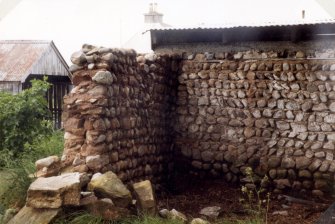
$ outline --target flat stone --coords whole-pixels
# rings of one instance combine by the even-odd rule
[[[312,108],[313,111],[324,111],[328,110],[328,108],[324,103],[321,103],[314,105]]]
[[[69,68],[70,72],[73,73],[77,71],[81,70],[85,67],[74,64],[72,64]]]
[[[329,110],[333,112],[335,112],[335,102],[332,102],[329,106]]]
[[[150,54],[145,54],[145,56],[144,56],[146,60],[152,62],[156,61],[157,57],[158,56],[154,53],[148,53]]]
[[[60,160],[58,156],[50,156],[36,161],[35,164],[36,169],[37,171],[36,176],[39,177],[48,177],[56,175],[59,173],[61,166]]]
[[[316,190],[329,191],[330,187],[326,180],[318,179],[320,180],[316,180],[314,184],[314,186]]]
[[[105,220],[118,220],[122,218],[126,217],[130,215],[130,211],[128,209],[115,206],[113,202],[113,201],[108,198],[102,198],[104,199],[94,200],[89,203],[85,205],[86,210],[93,215],[98,217],[102,217]]]
[[[309,111],[312,107],[313,106],[312,102],[308,101],[306,102],[305,102],[302,104],[301,109],[305,112]]]
[[[92,78],[92,80],[96,82],[96,83],[108,85],[111,85],[113,82],[114,81],[113,76],[111,73],[112,72],[106,71],[98,71]]]
[[[326,116],[325,115],[324,122],[329,123],[330,123],[334,124],[335,122],[335,114],[330,114]]]
[[[288,122],[282,121],[277,121],[276,124],[278,129],[281,130],[289,130],[290,128],[290,124]]]
[[[282,211],[275,211],[271,214],[273,215],[277,215],[286,216],[290,215],[288,213],[288,211],[284,210]]]
[[[315,155],[316,158],[324,158],[325,156],[325,152],[321,151],[320,152],[316,152]]]
[[[159,214],[162,218],[168,218],[169,214],[170,216],[170,211],[166,209],[162,209],[158,212]]]
[[[202,210],[198,213],[201,215],[203,215],[207,217],[213,219],[215,219],[220,215],[221,209],[222,211],[221,207],[217,206],[211,206],[213,207],[208,207],[201,209]]]
[[[291,185],[288,179],[278,179],[274,180],[275,185],[276,183],[276,188],[281,189],[290,188],[291,186]]]
[[[293,131],[293,132],[298,133],[306,132],[307,130],[307,129],[306,125],[302,124],[294,123],[292,123],[290,124]]]
[[[86,164],[90,170],[97,171],[99,171],[101,168],[109,163],[109,159],[108,156],[94,155],[96,156],[87,156],[86,159]]]
[[[327,75],[326,74],[321,72],[317,72],[316,75],[316,77],[318,80],[325,81],[327,80]]]
[[[311,145],[311,150],[316,150],[321,149],[323,144],[321,143],[323,142],[316,142]]]
[[[59,176],[49,177],[45,178],[41,177],[34,181],[30,186],[27,192],[27,206],[35,208],[59,208],[64,205],[71,205],[76,206],[80,205],[80,196],[81,188],[83,184],[84,174],[76,173],[67,173]]]
[[[81,65],[86,62],[86,58],[84,53],[82,51],[78,51],[76,52],[75,52],[72,54],[70,59],[72,63],[80,66]]]
[[[208,162],[212,161],[214,158],[214,153],[210,151],[205,151],[201,153],[201,158],[204,160],[202,161]]]
[[[297,157],[296,160],[296,168],[299,169],[305,169],[311,164],[312,160],[309,158],[302,156],[301,157]]]
[[[198,105],[200,106],[204,106],[209,105],[209,101],[208,97],[204,96],[202,98],[201,96],[198,100]]]
[[[324,193],[320,190],[313,190],[312,193],[313,196],[319,197],[323,197],[324,195]]]
[[[39,209],[31,207],[24,206],[7,224],[47,224],[52,222],[56,216],[60,213],[61,209],[57,208],[58,209]]]
[[[150,180],[145,180],[147,181],[144,181],[133,184],[133,187],[137,203],[138,208],[141,214],[146,214],[155,215],[157,211],[156,205],[156,201],[154,196],[154,192]]]
[[[312,175],[310,171],[306,170],[300,170],[298,174],[299,177],[303,178],[307,178],[308,179],[312,177]]]
[[[282,159],[281,166],[284,168],[294,168],[295,166],[295,162],[292,158],[286,157]]]
[[[329,168],[330,164],[329,161],[325,160],[322,162],[322,164],[319,169],[320,172],[326,172]]]
[[[117,207],[120,207],[125,208],[131,203],[132,199],[130,192],[118,177],[111,171],[109,171],[91,180],[89,184],[88,185],[88,190],[93,191],[94,191],[97,196],[101,198],[110,198]]]
[[[169,211],[168,215],[168,219],[175,220],[176,220],[182,223],[187,223],[187,217],[182,213],[174,209],[170,210],[172,211]]]
[[[308,169],[313,172],[315,171],[321,166],[322,162],[320,159],[316,159],[309,165]]]
[[[296,54],[296,58],[305,58],[305,53],[301,51],[297,51]]]
[[[190,224],[211,224],[209,222],[200,218],[196,218],[192,219],[192,220]]]
[[[101,55],[101,60],[108,62],[113,62],[115,58],[116,57],[112,54],[114,53],[108,52],[110,53],[107,53],[102,56]]]

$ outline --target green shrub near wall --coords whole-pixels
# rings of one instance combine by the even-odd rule
[[[50,115],[45,97],[50,84],[45,80],[33,80],[31,88],[23,91],[16,95],[8,94],[10,93],[0,92],[0,169],[1,175],[0,186],[0,214],[4,212],[3,208],[14,207],[19,207],[24,206],[26,191],[33,179],[32,175],[35,171],[34,164],[36,160],[52,155],[60,155],[63,149],[63,131],[53,131],[52,123],[49,121]]]
[[[8,165],[7,163],[16,158],[25,150],[25,144],[33,144],[34,141],[42,136],[50,135],[52,132],[52,124],[46,119],[50,118],[50,113],[47,106],[47,102],[45,97],[50,84],[45,80],[33,80],[31,88],[23,91],[15,95],[4,92],[0,92],[0,152],[1,156],[0,163],[0,167],[4,167]]]

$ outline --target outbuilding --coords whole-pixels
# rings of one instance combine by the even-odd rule
[[[48,77],[48,80],[52,85],[47,94],[48,105],[53,117],[54,125],[57,129],[61,127],[61,117],[63,100],[63,96],[69,92],[71,87],[71,73],[68,66],[55,45],[52,41],[22,40],[0,40],[0,91],[7,91],[16,94],[27,88],[31,85],[30,81],[33,79],[43,79],[44,75]]]

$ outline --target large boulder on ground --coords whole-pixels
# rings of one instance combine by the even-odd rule
[[[47,224],[51,222],[59,213],[62,210],[58,208],[56,209],[38,209],[30,207],[25,206],[16,214],[14,218],[13,218],[7,223],[10,224]]]
[[[144,181],[133,184],[134,193],[137,201],[137,205],[138,209],[141,213],[153,215],[155,215],[157,211],[156,207],[156,203],[154,195],[154,192],[150,180],[145,180],[147,181]]]
[[[60,175],[61,176],[47,177],[48,178],[41,177],[34,181],[30,186],[27,193],[27,206],[35,208],[59,208],[64,205],[80,206],[81,191],[81,187],[87,182],[87,178],[86,174],[81,174],[77,172],[75,173],[68,173]]]
[[[92,179],[88,185],[88,190],[93,191],[94,191],[96,195],[100,198],[111,198],[116,207],[121,207],[125,208],[126,207],[130,204],[132,200],[131,193],[117,176],[116,174],[115,174],[111,171],[110,171],[103,174]]]
[[[36,171],[36,176],[39,177],[48,177],[58,175],[58,174],[60,171],[61,166],[61,162],[58,156],[50,156],[36,161],[35,164],[37,172]]]

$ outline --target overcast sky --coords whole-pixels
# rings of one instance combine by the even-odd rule
[[[23,0],[9,13],[0,22],[0,39],[34,39],[53,40],[67,61],[69,61],[70,54],[79,49],[83,43],[88,43],[113,47],[119,47],[126,42],[137,32],[144,31],[143,14],[148,11],[150,0]],[[197,0],[155,0],[158,4],[158,11],[164,13],[164,22],[174,26],[204,26],[219,25],[227,23],[237,23],[242,24],[263,21],[289,21],[301,19],[301,11],[306,9],[306,20],[325,19],[332,18],[313,0]]]

